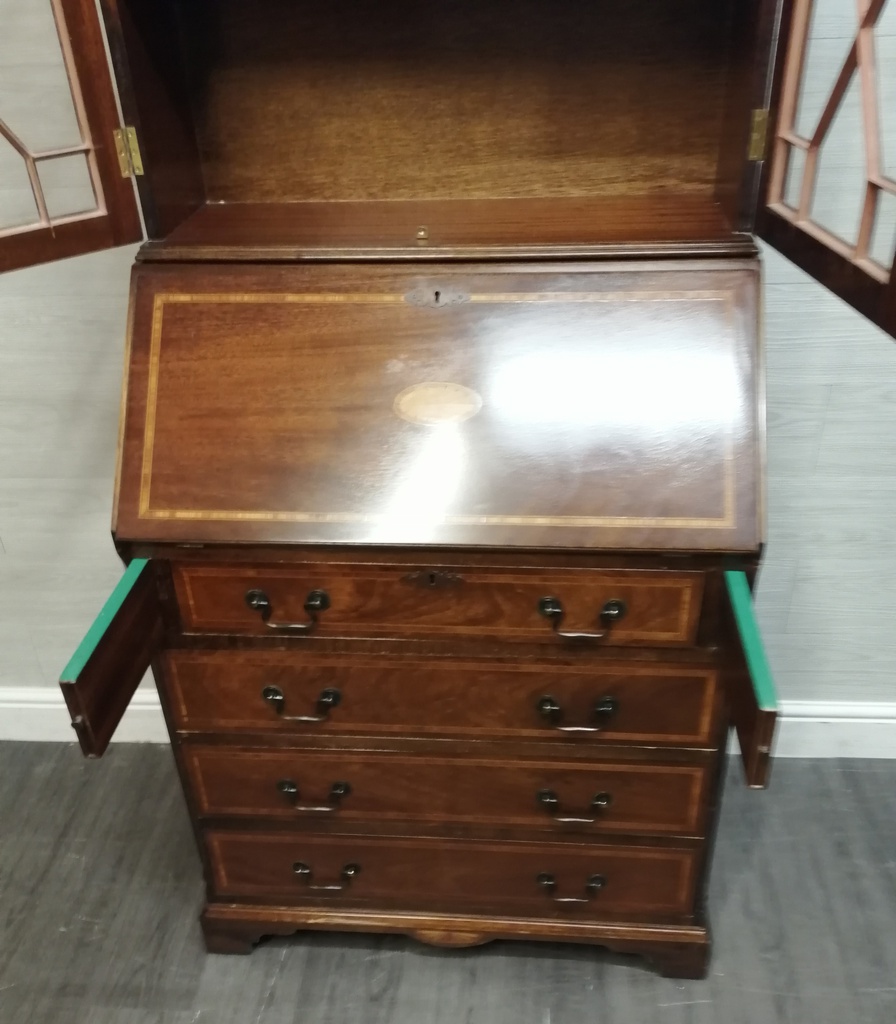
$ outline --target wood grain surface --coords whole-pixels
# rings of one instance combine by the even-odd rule
[[[488,259],[527,256],[531,258],[586,257],[638,254],[725,255],[751,252],[752,240],[746,235],[736,236],[720,204],[706,194],[663,194],[533,198],[371,200],[330,202],[308,200],[289,204],[238,202],[204,204],[160,241],[148,244],[140,256],[147,260],[284,260],[343,259],[432,261],[451,257]]]
[[[378,567],[346,562],[288,567],[175,563],[172,574],[185,631],[235,634],[290,635],[289,624],[306,625],[312,621],[305,607],[310,594],[323,591],[330,605],[318,614],[312,633],[324,637],[388,637],[535,642],[558,647],[569,643],[553,629],[554,622],[540,611],[542,600],[551,596],[564,610],[560,630],[586,633],[580,642],[604,646],[687,646],[693,644],[700,615],[704,581],[701,574],[639,571],[492,569],[480,566],[454,567],[450,573],[398,565]],[[268,598],[272,612],[267,621],[247,603],[246,593],[260,589]],[[621,602],[624,608],[619,620],[604,618],[603,611],[610,602]]]
[[[615,742],[660,743],[706,747],[712,734],[717,689],[715,672],[707,666],[639,664],[589,660],[574,666],[515,658],[507,663],[454,657],[450,662],[406,653],[400,656],[340,655],[305,649],[298,651],[171,651],[166,655],[163,682],[168,691],[174,727],[185,732],[264,732],[298,736],[356,734],[387,736],[404,733],[419,736],[462,738],[490,737],[527,739],[575,737],[591,746]],[[600,725],[599,733],[562,734],[537,709],[546,694],[559,704],[558,725]],[[328,688],[339,690],[340,702],[320,722],[299,724],[289,716],[314,715],[321,692]],[[261,693],[272,684],[285,696],[279,715]],[[593,709],[606,696],[616,701],[614,713],[601,723]]]
[[[276,818],[307,828],[349,822],[403,823],[424,822],[467,827],[541,829],[564,833],[631,832],[699,836],[703,825],[708,772],[704,766],[599,763],[590,766],[564,761],[560,755],[545,761],[509,757],[443,756],[270,750],[189,745],[182,750],[201,815],[218,817],[241,816]],[[542,793],[551,794],[556,804],[548,805],[539,798]],[[339,798],[333,796],[334,785],[349,789]],[[296,792],[283,792],[286,782],[292,784]]]
[[[573,2],[558,11],[535,0],[521,0],[510,17],[502,3],[448,0],[436,9],[403,0],[386,6],[369,0],[337,0],[324,9],[266,0],[251,11],[239,2],[202,3],[195,25],[202,38],[199,67],[194,67],[194,109],[209,199],[224,202],[549,195],[711,191],[716,173],[726,70],[729,3],[708,5],[700,0],[637,0],[624,6]]]
[[[677,916],[682,924],[692,902],[699,852],[689,848],[510,843],[415,839],[321,836],[298,834],[209,831],[205,836],[213,866],[215,894],[238,899],[275,900],[300,905],[315,901],[350,907],[359,905],[382,911],[390,909],[484,911],[488,909],[550,918],[563,913],[588,919],[626,915],[670,922]],[[587,889],[588,879],[598,873],[606,884],[590,893]],[[345,866],[356,863],[361,870],[348,882],[343,876]],[[544,872],[556,878],[553,888],[538,884],[537,877]],[[298,861],[311,869],[309,876],[297,875],[293,867]],[[340,886],[340,890],[310,888],[315,885]],[[582,902],[557,904],[568,897]]]
[[[161,644],[163,631],[153,566],[147,563],[137,576],[117,607],[103,611],[82,644],[85,653],[82,661],[75,657],[64,672],[60,684],[73,725],[85,756],[102,756],[129,703]]]
[[[400,270],[368,267],[138,267],[134,276],[133,331],[117,529],[119,540],[338,542],[389,544],[474,544],[587,548],[755,551],[760,541],[755,265],[721,263],[633,269],[616,264],[562,270],[511,266],[484,272],[453,267]],[[482,396],[482,410],[466,422],[422,426],[395,415],[393,403],[406,388],[425,382],[460,383]]]
[[[675,241],[728,242],[751,224],[755,195],[744,153],[752,108],[762,102],[756,83],[769,41],[757,28],[770,20],[769,12],[695,0],[638,0],[623,7],[575,1],[556,11],[535,0],[524,0],[509,18],[501,3],[451,0],[437,8],[343,0],[312,10],[275,0],[264,0],[251,15],[238,3],[161,4],[144,0],[104,0],[107,30],[125,115],[137,128],[149,160],[140,189],[150,238],[175,241],[174,253],[215,248],[227,259],[238,250],[362,251],[408,246],[422,227],[424,244],[445,247],[464,238],[475,247],[551,244],[612,245],[634,240],[655,248]],[[738,216],[736,192],[746,213]]]

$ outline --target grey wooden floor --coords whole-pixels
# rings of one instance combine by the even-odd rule
[[[121,745],[99,762],[84,762],[73,746],[9,743],[0,745],[0,1016],[1,1024],[323,1024],[532,1024],[668,1022],[672,1024],[892,1024],[896,1019],[896,761],[778,761],[769,793],[748,792],[731,765],[710,895],[716,948],[709,979],[685,983],[657,977],[639,961],[583,947],[501,943],[466,951],[436,951],[399,938],[323,935],[273,941],[247,958],[207,956],[196,921],[202,896],[199,866],[168,748]]]

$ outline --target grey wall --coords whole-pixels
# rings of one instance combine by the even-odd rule
[[[768,411],[768,549],[758,588],[758,613],[782,696],[789,700],[896,701],[896,448],[896,344],[772,250],[766,253],[766,327]]]
[[[0,687],[52,685],[122,569],[110,541],[110,517],[117,437],[129,270],[134,250],[129,248],[0,275]]]

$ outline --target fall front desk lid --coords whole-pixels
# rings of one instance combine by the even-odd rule
[[[470,267],[405,265],[205,266],[142,265],[135,268],[128,378],[115,530],[121,541],[513,546],[585,549],[752,551],[760,544],[759,390],[756,367],[758,274],[750,262],[696,263]]]

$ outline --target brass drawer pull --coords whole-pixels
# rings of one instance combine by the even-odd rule
[[[603,731],[606,727],[606,721],[618,712],[618,703],[615,697],[607,695],[599,699],[595,704],[593,710],[594,717],[603,724],[591,726],[573,726],[560,724],[564,717],[562,709],[556,699],[548,694],[540,697],[536,705],[537,711],[544,718],[558,731],[570,733],[594,733]]]
[[[285,696],[279,687],[270,685],[264,687],[261,692],[262,697],[282,720],[310,723],[324,722],[328,717],[330,710],[341,703],[341,692],[337,689],[328,687],[322,690],[316,702],[316,715],[287,715],[283,713],[285,705]]]
[[[271,602],[267,594],[261,589],[251,589],[246,592],[245,601],[250,609],[260,612],[262,621],[268,628],[282,632],[305,633],[312,631],[318,624],[318,613],[325,611],[330,607],[330,599],[326,591],[317,589],[310,592],[305,601],[303,607],[308,614],[310,621],[303,623],[284,623],[271,621],[273,611]]]
[[[351,793],[351,787],[349,783],[340,781],[332,784],[328,797],[329,803],[320,805],[304,804],[298,804],[299,794],[298,786],[293,780],[283,779],[276,783],[277,791],[287,797],[296,811],[302,813],[332,813],[338,810],[341,799]]]
[[[305,882],[307,889],[312,891],[330,893],[337,893],[348,889],[351,881],[361,870],[360,865],[353,863],[346,864],[342,869],[340,876],[343,882],[339,884],[323,885],[311,883],[312,869],[306,864],[302,862],[295,862],[292,867],[293,872],[297,878]]]
[[[537,802],[560,824],[593,824],[600,819],[596,817],[584,817],[566,816],[556,813],[560,806],[559,799],[554,791],[547,789],[541,789],[536,795]],[[611,793],[599,792],[593,798],[591,806],[595,811],[601,811],[608,807],[612,801]]]
[[[558,897],[553,894],[556,887],[556,879],[554,875],[543,871],[536,878],[537,885],[547,892],[554,903],[564,905],[575,905],[588,904],[597,894],[600,890],[606,887],[607,880],[603,875],[595,874],[589,877],[585,885],[586,897]]]
[[[601,632],[585,632],[565,631],[560,628],[565,614],[563,606],[560,600],[554,597],[542,597],[538,603],[538,610],[541,615],[551,621],[552,628],[556,635],[564,639],[598,641],[607,639],[610,635],[612,625],[620,620],[625,616],[627,609],[623,601],[616,599],[608,600],[604,605],[599,616],[601,621],[607,628]]]

